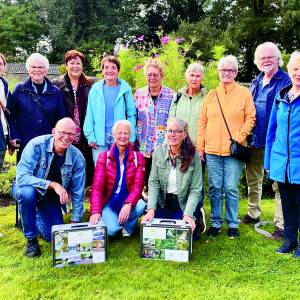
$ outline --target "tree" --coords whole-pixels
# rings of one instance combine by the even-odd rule
[[[44,33],[44,27],[41,19],[37,13],[33,10],[31,5],[26,1],[22,1],[22,3],[4,1],[0,3],[0,51],[7,55],[9,60],[23,59],[25,57],[30,53],[37,51],[37,46],[41,39]]]

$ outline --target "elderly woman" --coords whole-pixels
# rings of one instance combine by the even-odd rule
[[[148,180],[151,168],[152,158],[152,154],[156,146],[164,143],[165,131],[168,117],[171,103],[174,96],[174,91],[169,88],[162,85],[163,75],[163,68],[160,62],[156,59],[149,59],[144,66],[144,72],[147,82],[147,86],[144,87],[137,90],[135,94],[135,98],[137,106],[137,142],[139,145],[139,149],[144,155],[146,159],[146,177],[145,175],[146,188],[148,185]]]
[[[196,62],[189,65],[187,69],[185,74],[188,85],[180,89],[174,97],[171,106],[170,110],[169,117],[176,117],[186,121],[188,123],[189,131],[189,135],[194,145],[197,145],[198,131],[198,122],[200,111],[200,106],[202,103],[206,94],[206,90],[204,88],[201,84],[204,76],[204,69],[201,63]],[[195,212],[197,219],[200,234],[204,232],[206,228],[205,217],[205,213],[203,208],[204,192],[204,186],[201,193],[201,198],[198,206]],[[203,175],[205,170],[205,161],[202,161],[202,169]]]
[[[112,128],[114,123],[119,120],[127,119],[131,124],[131,134],[130,141],[135,142],[136,109],[131,88],[127,82],[118,78],[121,66],[119,60],[113,56],[107,56],[102,59],[101,64],[101,68],[104,79],[94,84],[91,89],[88,98],[88,106],[83,129],[85,135],[92,150],[94,164],[96,164],[99,153],[104,150],[109,150],[113,143]]]
[[[83,73],[83,66],[85,58],[81,52],[74,50],[70,50],[65,55],[64,61],[67,73],[53,80],[54,84],[59,87],[63,95],[63,98],[66,109],[67,116],[73,119],[78,128],[79,135],[73,143],[83,154],[87,163],[86,166],[86,186],[91,186],[93,175],[93,168],[92,151],[88,144],[87,140],[82,132],[83,132],[83,125],[86,114],[88,98],[88,95],[92,85],[94,82]]]
[[[6,148],[7,144],[8,130],[7,121],[6,123],[5,115],[7,111],[6,107],[7,99],[10,95],[10,91],[9,90],[7,81],[3,78],[3,76],[6,70],[6,61],[5,57],[1,52],[0,55],[0,172],[5,172],[5,169],[2,168],[5,156]]]
[[[37,52],[29,56],[26,62],[26,67],[30,77],[25,81],[17,85],[11,97],[8,98],[7,104],[7,108],[10,112],[9,122],[10,130],[10,143],[12,147],[19,148],[17,155],[17,161],[19,161],[22,152],[27,143],[33,138],[45,134],[51,134],[52,130],[57,122],[57,121],[66,116],[65,108],[60,90],[48,79],[45,77],[49,68],[49,62],[47,58]]]
[[[300,227],[300,172],[299,168],[300,164],[300,122],[299,118],[300,112],[300,51],[295,51],[291,56],[287,66],[289,76],[290,76],[292,83],[284,88],[275,96],[268,127],[266,142],[264,166],[268,173],[271,179],[277,181],[280,193],[282,204],[284,223],[284,240],[282,246],[277,251],[277,253],[283,254],[295,251],[294,256],[300,259],[300,245],[298,242],[298,234]]]
[[[211,207],[210,224],[211,226],[207,232],[208,236],[216,236],[221,232],[222,224],[222,213],[223,203],[222,196],[224,188],[226,207],[226,212],[225,217],[228,228],[228,236],[233,239],[239,235],[238,228],[238,207],[239,195],[238,184],[243,165],[242,162],[230,156],[230,136],[225,124],[221,110],[221,106],[233,139],[242,144],[246,144],[246,137],[250,134],[255,122],[255,109],[250,91],[246,88],[239,85],[234,81],[238,73],[238,63],[236,57],[230,55],[221,58],[218,64],[220,83],[216,89],[210,91],[204,100],[200,113],[198,135],[198,148],[202,157],[206,154],[206,160],[208,172],[209,190],[209,195]]]
[[[167,142],[157,147],[153,155],[152,167],[149,180],[149,194],[147,214],[143,217],[142,222],[151,221],[154,217],[159,218],[181,219],[190,224],[194,231],[195,225],[194,213],[200,198],[202,186],[202,175],[200,159],[192,142],[189,136],[187,122],[174,118],[168,121],[168,126],[166,132],[166,138]]]
[[[131,125],[129,121],[125,120],[121,120],[116,122],[112,129],[112,133],[115,141],[110,150],[101,152],[98,158],[95,170],[94,179],[91,192],[91,213],[90,222],[95,225],[101,217],[107,228],[109,236],[115,236],[120,230],[123,236],[130,236],[134,231],[138,219],[144,211],[146,204],[141,198],[144,183],[145,161],[142,154],[133,150],[133,145],[129,142],[131,134]]]

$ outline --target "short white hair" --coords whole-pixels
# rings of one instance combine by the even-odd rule
[[[298,50],[297,50],[293,52],[290,57],[289,61],[287,65],[287,69],[289,70],[295,62],[296,63],[300,63],[300,51]]]
[[[260,53],[264,47],[269,47],[273,49],[276,57],[278,58],[278,64],[280,68],[284,63],[282,59],[280,50],[279,49],[276,44],[275,44],[271,42],[265,42],[261,44],[257,46],[257,47],[254,54],[254,62],[258,67],[259,61],[259,57]]]
[[[39,53],[34,53],[32,54],[27,58],[26,63],[26,68],[28,72],[30,65],[34,60],[38,60],[42,62],[46,70],[48,71],[49,67],[49,62],[47,58],[41,54]]]
[[[187,76],[189,73],[196,72],[204,74],[204,69],[203,65],[199,62],[195,62],[191,64],[187,67],[185,74]]]
[[[238,61],[236,57],[232,55],[227,55],[229,56],[225,56],[220,59],[218,63],[218,70],[220,70],[221,69],[223,65],[228,65],[228,64],[232,66],[235,71],[238,71]]]
[[[129,130],[129,134],[131,134],[131,123],[127,120],[118,120],[120,121],[116,121],[112,128],[112,133],[114,138],[115,137],[117,129],[122,125],[127,127]]]

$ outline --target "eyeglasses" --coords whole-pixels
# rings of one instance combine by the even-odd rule
[[[57,131],[61,137],[65,137],[68,136],[70,138],[75,138],[79,135],[77,133],[62,131]]]
[[[147,78],[152,78],[150,77],[157,78],[161,75],[159,74],[153,73],[149,73],[148,75],[147,73]]]
[[[262,61],[270,61],[276,57],[277,56],[269,56],[267,57],[260,57],[259,60]]]
[[[30,69],[37,70],[42,70],[46,68],[43,66],[30,66],[29,65]]]
[[[236,70],[232,69],[221,69],[219,70],[220,72],[225,74],[226,73],[230,73],[231,74],[236,72]]]
[[[172,129],[168,129],[166,132],[171,135],[174,135],[172,134],[177,135],[178,135],[184,132],[184,130],[177,129],[173,130]]]

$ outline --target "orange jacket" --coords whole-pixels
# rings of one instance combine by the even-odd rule
[[[211,90],[207,95],[204,100],[200,111],[197,149],[206,153],[222,156],[230,156],[230,138],[217,101],[216,91],[218,94],[221,105],[230,131],[233,138],[240,143],[245,144],[247,135],[249,135],[255,123],[256,117],[255,119],[256,112],[251,93],[246,87],[241,86],[234,82],[226,87],[221,84],[215,90]]]

